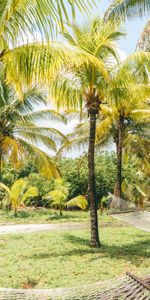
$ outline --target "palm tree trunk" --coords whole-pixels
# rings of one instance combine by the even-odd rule
[[[14,211],[14,216],[17,217],[17,208],[15,206]]]
[[[100,245],[98,229],[98,223],[97,208],[95,194],[95,169],[94,162],[95,146],[95,142],[96,122],[96,114],[94,113],[90,113],[90,131],[89,142],[88,159],[89,179],[89,187],[88,185],[89,193],[90,210],[91,220],[91,244],[90,242],[91,247],[99,247]]]
[[[114,195],[118,197],[121,197],[122,195],[122,186],[121,188],[122,184],[122,143],[123,145],[122,136],[122,121],[120,117],[120,121],[118,127],[118,138],[116,144],[117,163],[117,172],[115,184]]]
[[[62,206],[60,205],[59,215],[61,218],[62,214]]]

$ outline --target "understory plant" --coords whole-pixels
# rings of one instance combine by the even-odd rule
[[[49,201],[49,206],[55,208],[55,209],[59,209],[59,213],[60,217],[62,216],[62,212],[64,207],[66,206],[66,202],[69,192],[69,184],[62,179],[63,178],[59,178],[55,180],[54,185],[54,190],[53,190],[46,194],[43,198],[43,200],[45,200]]]
[[[14,184],[9,188],[5,185],[1,183],[0,184],[0,189],[5,191],[5,195],[4,195],[6,204],[11,206],[12,210],[14,211],[14,215],[17,216],[17,211],[20,205],[24,205],[22,204],[29,198],[38,196],[38,190],[37,188],[33,186],[29,186],[29,185],[28,181],[21,179],[17,179]]]

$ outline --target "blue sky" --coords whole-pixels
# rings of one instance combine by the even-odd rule
[[[131,21],[128,21],[124,24],[122,26],[123,29],[127,34],[126,38],[121,40],[119,43],[120,45],[120,49],[128,54],[132,53],[135,50],[137,42],[146,22],[148,19],[148,17],[142,17],[144,18],[139,18],[135,20],[135,19]],[[97,15],[102,16],[104,11],[105,11],[112,1],[108,0],[96,0],[97,4],[97,6],[93,11],[91,14],[91,18]],[[78,10],[77,13],[76,18],[78,23],[83,23],[86,18],[85,14],[81,14]],[[69,10],[69,6],[68,4],[68,8]]]

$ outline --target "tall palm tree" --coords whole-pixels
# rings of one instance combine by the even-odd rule
[[[86,24],[82,27],[75,25],[72,27],[73,35],[67,32],[64,35],[67,40],[72,46],[82,50],[88,55],[90,55],[100,63],[93,65],[89,62],[78,67],[71,67],[67,66],[66,71],[64,67],[53,80],[50,85],[52,97],[56,100],[58,106],[63,106],[69,108],[78,108],[82,110],[84,105],[86,107],[90,120],[89,146],[88,155],[89,180],[88,195],[90,204],[91,222],[91,247],[99,247],[100,244],[99,239],[98,228],[97,211],[95,195],[95,179],[94,162],[95,142],[96,120],[100,112],[100,106],[104,98],[104,87],[108,85],[109,77],[108,70],[112,56],[116,58],[116,46],[115,42],[122,34],[119,30],[119,24],[114,22],[105,24],[102,19],[96,19],[90,24]],[[103,67],[99,68],[99,64]]]
[[[8,160],[17,167],[19,167],[24,158],[29,156],[34,160],[39,168],[39,171],[44,175],[49,177],[52,176],[58,176],[58,172],[53,161],[48,154],[41,149],[41,147],[49,147],[52,151],[56,151],[56,145],[55,141],[59,140],[60,142],[63,138],[63,134],[53,128],[41,127],[38,122],[43,119],[50,120],[64,120],[56,111],[45,109],[36,111],[34,107],[35,107],[35,103],[38,104],[44,101],[44,96],[36,89],[27,90],[24,94],[23,102],[21,102],[12,86],[6,84],[1,77],[0,86],[0,168],[2,168],[3,162],[6,160]]]
[[[96,148],[106,145],[110,141],[114,142],[116,146],[117,166],[117,170],[114,194],[119,197],[121,197],[122,191],[121,187],[122,183],[122,167],[123,151],[127,151],[129,144],[129,148],[135,156],[135,151],[133,151],[136,145],[136,141],[138,138],[138,144],[143,149],[148,137],[148,130],[150,114],[148,99],[150,95],[150,89],[147,83],[149,79],[144,76],[143,78],[136,72],[135,65],[132,60],[136,54],[115,69],[113,67],[111,74],[111,78],[108,85],[103,86],[104,101],[108,105],[101,105],[101,113],[97,121],[96,132]],[[59,152],[72,148],[76,145],[81,145],[89,143],[88,142],[89,119],[85,119],[81,124],[77,125],[76,129],[73,133],[69,135],[69,140],[62,147]],[[148,164],[148,152],[144,159]],[[137,63],[137,65],[137,71],[139,68]]]

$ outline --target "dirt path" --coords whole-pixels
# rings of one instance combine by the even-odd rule
[[[88,228],[88,224],[84,223],[58,223],[56,224],[25,224],[7,225],[1,225],[0,228],[0,235],[3,234],[8,234],[25,233],[29,233],[45,231],[66,230],[79,230],[86,229]]]

